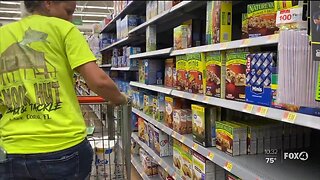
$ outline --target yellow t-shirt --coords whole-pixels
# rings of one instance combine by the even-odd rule
[[[3,116],[0,120],[0,145],[10,154],[25,154],[53,152],[71,147],[81,142],[86,137],[86,130],[84,121],[74,89],[73,78],[74,68],[91,61],[96,60],[83,36],[73,24],[64,20],[52,17],[48,17],[37,15],[32,15],[21,20],[4,26],[0,28],[0,108]]]

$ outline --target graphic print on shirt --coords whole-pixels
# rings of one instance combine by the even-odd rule
[[[39,112],[48,112],[55,111],[61,108],[62,103],[60,100],[59,89],[60,85],[56,78],[57,72],[56,68],[46,60],[44,52],[34,50],[30,47],[31,43],[49,43],[47,40],[48,34],[38,31],[32,30],[30,27],[25,33],[23,40],[8,47],[0,56],[0,106],[6,107],[6,114],[10,113],[13,115],[19,115],[26,112],[30,113]],[[48,119],[50,118],[49,114],[43,114],[46,115],[42,117],[38,115],[29,116],[32,114],[26,114],[26,118],[33,117],[29,119]],[[24,119],[20,116],[19,119]]]

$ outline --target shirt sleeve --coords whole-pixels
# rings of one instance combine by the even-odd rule
[[[76,27],[73,27],[66,36],[65,41],[66,54],[69,62],[72,69],[74,69],[86,63],[97,60],[90,48],[87,42],[84,37]]]

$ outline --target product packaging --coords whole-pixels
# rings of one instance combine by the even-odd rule
[[[187,54],[188,70],[188,91],[191,93],[195,93],[204,94],[205,88],[206,88],[206,84],[205,67],[205,57],[204,53],[193,53],[191,54]]]
[[[215,146],[216,137],[215,128],[215,122],[221,120],[221,108],[219,107],[207,107],[199,105],[193,104],[191,105],[192,111],[192,127],[193,141],[198,143],[205,147],[214,146]]]
[[[226,71],[225,56],[223,56],[221,52],[207,52],[206,55],[206,95],[207,95],[215,97],[224,98],[225,96],[225,75]]]
[[[164,120],[165,108],[165,95],[162,93],[158,93],[158,96],[153,99],[153,118],[158,121],[161,122],[165,121]]]
[[[274,3],[274,7],[275,11],[283,10],[284,9],[288,9],[298,5],[298,1],[294,0],[289,0],[281,1],[275,0]]]
[[[153,101],[154,97],[151,95],[145,94],[144,97],[143,109],[143,113],[144,113],[149,116],[152,116],[153,106]]]
[[[232,2],[224,1],[213,1],[212,20],[212,44],[226,42],[231,41],[232,37]]]
[[[246,76],[246,65],[247,59],[246,59],[249,53],[245,50],[240,49],[236,51],[227,51],[226,58],[226,99],[228,99],[240,101],[245,101],[245,96]]]
[[[242,29],[241,27],[242,31],[242,35],[241,38],[244,39],[249,38],[248,31],[248,22],[247,13],[242,13]]]
[[[193,169],[192,162],[192,149],[187,146],[183,144],[182,143],[180,154],[181,152],[182,160],[182,165],[181,170],[182,170],[181,174],[183,179],[188,180],[192,180],[193,175],[192,172],[192,167]]]
[[[250,54],[247,58],[247,64],[246,85],[246,89],[245,93],[246,97],[246,102],[253,104],[261,105],[271,107],[272,97],[271,81],[272,77],[272,67],[273,59],[277,58],[276,57],[276,54],[271,52],[266,52],[264,53],[260,53]]]
[[[176,68],[177,76],[176,74],[177,79],[176,83],[177,87],[177,90],[186,91],[188,90],[188,65],[187,56],[183,55],[179,56],[176,56]]]
[[[274,34],[278,29],[276,26],[276,12],[274,6],[274,2],[265,2],[267,3],[249,4],[247,7],[248,28],[248,32],[249,38],[262,36]]]
[[[154,149],[157,154],[161,157],[169,156],[170,155],[169,150],[169,135],[155,127],[153,128],[154,136]]]
[[[173,70],[175,67],[175,58],[170,58],[165,60],[165,78],[164,85],[168,87],[174,87],[173,82]]]
[[[148,133],[144,131],[147,129],[144,119],[140,117],[138,117],[138,136],[141,141],[146,142],[146,139],[145,134]]]
[[[157,42],[156,37],[156,25],[149,25],[148,27],[147,25],[146,32],[146,52],[153,51],[157,50],[156,49],[157,44],[155,43]]]
[[[176,50],[188,48],[188,30],[189,26],[187,25],[181,25],[174,28],[174,49]]]
[[[143,72],[141,76],[144,74],[144,83],[143,81],[143,77],[141,77],[142,81],[142,83],[149,85],[162,85],[163,83],[164,73],[163,75],[164,70],[164,68],[163,70],[164,65],[163,61],[146,59],[144,60],[143,61],[143,67],[140,67],[142,72],[144,69],[144,73]],[[139,73],[139,75],[140,78],[140,75]],[[140,73],[140,70],[139,72]]]
[[[181,99],[177,98],[173,98],[173,97],[166,96],[165,99],[165,123],[169,128],[173,128],[173,111],[176,109],[181,109],[182,107],[182,103]]]
[[[182,157],[180,151],[181,151],[182,143],[177,140],[173,138],[173,166],[175,171],[177,175],[181,177],[182,175]]]

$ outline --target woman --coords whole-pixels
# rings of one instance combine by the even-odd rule
[[[31,15],[23,18],[19,21],[0,27],[0,108],[3,116],[0,120],[0,179],[81,179],[88,179],[91,170],[92,156],[92,149],[86,138],[86,128],[74,90],[73,77],[74,70],[80,73],[90,88],[99,95],[116,104],[123,104],[127,102],[126,96],[120,93],[114,82],[96,65],[94,57],[83,36],[75,26],[70,22],[76,6],[76,1],[24,1],[25,8]]]

